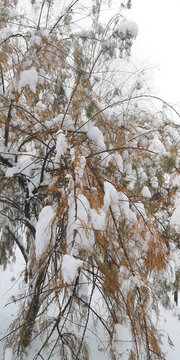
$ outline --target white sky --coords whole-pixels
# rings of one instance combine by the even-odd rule
[[[147,64],[158,65],[159,71],[154,73],[157,78],[156,82],[159,88],[159,95],[165,100],[169,101],[174,104],[176,103],[180,103],[180,0],[132,0],[133,7],[129,15],[130,19],[137,22],[139,29],[139,34],[134,44],[133,51],[136,56],[139,60],[145,60],[144,65],[147,59]]]
[[[180,0],[132,0],[132,9],[126,12],[126,19],[134,21],[138,24],[139,32],[137,38],[134,42],[132,54],[133,55],[131,59],[138,68],[139,71],[140,67],[141,63],[143,68],[148,67],[152,67],[152,70],[149,75],[147,73],[148,82],[153,94],[157,95],[166,101],[180,106]],[[117,12],[121,4],[121,0],[110,0],[112,4],[112,14]],[[107,4],[108,0],[104,0],[104,4]]]

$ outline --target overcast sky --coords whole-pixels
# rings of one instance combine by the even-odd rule
[[[142,67],[151,66],[153,70],[150,74],[149,84],[152,88],[152,92],[154,92],[167,101],[180,106],[180,0],[132,0],[132,9],[126,13],[127,20],[135,21],[138,25],[139,31],[137,38],[134,43],[132,53],[133,57],[131,58],[138,67],[139,70],[141,61],[142,63]],[[121,4],[121,0],[111,0],[113,10],[112,13],[116,13]],[[104,4],[107,4],[108,0],[104,0]],[[156,83],[156,90],[154,87],[154,83]]]
[[[134,45],[134,54],[138,59],[143,60],[148,64],[152,64],[152,66],[156,66],[160,69],[155,72],[156,82],[159,88],[159,93],[164,99],[173,103],[180,103],[180,0],[133,0],[132,2],[133,6],[129,17],[133,20],[137,22],[139,29],[139,33]]]

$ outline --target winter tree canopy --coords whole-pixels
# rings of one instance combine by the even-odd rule
[[[142,77],[137,74],[131,76],[131,85],[125,69],[130,60],[132,46],[138,33],[138,24],[128,19],[128,10],[131,6],[131,1],[123,1],[118,12],[112,19],[103,17],[102,8],[110,9],[110,2],[98,0],[87,1],[79,0],[61,2],[52,0],[26,1],[27,9],[18,1],[0,0],[0,235],[0,263],[5,272],[8,263],[15,260],[18,248],[24,259],[24,270],[21,276],[21,286],[15,299],[19,312],[2,340],[11,353],[11,359],[71,359],[78,360],[93,359],[87,336],[93,333],[101,345],[100,331],[106,341],[102,351],[108,352],[109,359],[149,360],[164,359],[161,349],[161,334],[155,326],[159,303],[168,306],[170,293],[176,291],[178,268],[178,238],[180,231],[180,195],[179,150],[180,128],[167,113],[163,102],[144,92]],[[153,106],[157,100],[160,107]]]

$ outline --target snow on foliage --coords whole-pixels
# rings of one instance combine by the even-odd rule
[[[145,208],[143,203],[141,202],[138,202],[134,203],[134,206],[138,214],[142,217],[146,219],[147,217]]]
[[[18,92],[20,93],[22,88],[28,85],[32,92],[36,93],[36,88],[38,80],[38,74],[34,66],[28,70],[26,70],[22,71],[20,75],[20,79],[18,83]]]
[[[122,156],[118,153],[117,152],[113,154],[112,157],[115,161],[119,169],[120,173],[120,175],[122,174],[124,169]]]
[[[116,217],[118,218],[120,214],[120,212],[118,202],[118,195],[117,191],[114,186],[110,183],[108,182],[104,182],[104,193],[105,191],[104,198],[104,204],[103,208],[106,213],[109,208],[110,205],[112,209],[115,216]]]
[[[180,199],[178,199],[175,204],[175,210],[174,210],[170,219],[170,224],[175,230],[179,235],[180,233]]]
[[[51,206],[45,206],[41,211],[39,215],[39,218],[36,227],[35,247],[36,249],[36,257],[38,260],[47,248],[51,242],[53,246],[54,238],[53,221],[56,215],[55,211],[53,210]]]
[[[117,26],[117,30],[119,35],[123,40],[129,37],[131,37],[136,38],[138,34],[138,27],[136,23],[132,21],[123,21]]]
[[[150,180],[152,188],[157,189],[159,185],[158,182],[158,178],[156,176],[152,176]]]
[[[12,167],[7,169],[6,173],[6,177],[13,177],[14,174],[18,174],[19,173],[23,174],[27,176],[31,176],[31,173],[33,165],[33,159],[32,157],[27,155],[26,157],[25,155],[20,157],[19,156],[17,163]]]
[[[82,273],[80,273],[79,280],[78,295],[87,301],[88,297],[88,293],[89,287],[87,279]]]
[[[46,126],[50,128],[54,125],[61,125],[62,123],[62,128],[64,131],[67,130],[74,130],[74,123],[71,116],[67,114],[66,113],[65,119],[63,114],[59,114],[59,115],[55,117],[51,120],[47,120],[46,122]]]
[[[165,147],[159,138],[158,134],[155,134],[153,139],[150,144],[148,150],[149,148],[149,150],[162,155],[166,155],[166,151]]]
[[[122,192],[121,191],[118,195],[119,201],[119,205],[121,213],[121,216],[126,219],[127,223],[128,221],[130,225],[132,225],[137,222],[137,220],[135,212],[130,208],[129,204],[129,200],[127,196]]]
[[[56,144],[56,153],[55,162],[59,162],[62,155],[64,155],[64,154],[67,150],[67,141],[64,133],[62,131],[58,134]]]
[[[62,276],[64,283],[71,284],[75,279],[76,278],[78,269],[83,266],[83,261],[75,258],[76,257],[66,254],[63,257],[61,268],[62,274]]]
[[[151,194],[148,187],[147,186],[143,186],[141,193],[143,197],[147,198],[151,198]]]
[[[9,38],[12,34],[12,33],[11,29],[10,29],[6,27],[5,27],[1,29],[0,36],[1,41],[4,41]]]
[[[77,161],[76,165],[75,170],[76,181],[80,183],[82,182],[83,184],[83,177],[86,164],[86,160],[84,156],[80,156]],[[71,153],[72,155],[72,150]]]
[[[103,230],[105,229],[106,219],[106,213],[101,209],[100,208],[97,212],[95,209],[91,209],[91,221],[94,229],[97,230]]]
[[[100,129],[96,126],[92,126],[88,128],[87,135],[89,139],[90,140],[94,142],[94,144],[98,146],[99,148],[99,150],[105,150],[106,148],[104,140],[104,137]]]
[[[31,44],[31,46],[35,46],[40,47],[41,46],[42,38],[41,37],[36,35],[37,36],[32,37],[31,40],[30,46]]]
[[[68,218],[67,237],[67,241],[70,247],[74,246],[73,247],[74,256],[80,248],[81,249],[92,250],[94,243],[94,235],[89,224],[90,206],[88,199],[82,194],[79,194],[75,200],[73,192],[68,197],[69,214]]]

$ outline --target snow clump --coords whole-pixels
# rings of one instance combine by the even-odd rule
[[[59,162],[60,161],[60,157],[67,151],[67,141],[65,136],[62,131],[58,134],[56,144],[56,153],[55,162]]]
[[[4,41],[10,37],[11,35],[12,37],[12,32],[9,28],[5,27],[3,28],[1,28],[0,36],[0,40],[3,41]]]
[[[96,144],[100,149],[105,150],[106,148],[104,141],[104,139],[103,135],[101,131],[98,127],[94,126],[92,126],[88,129],[87,134],[87,135],[89,139],[90,140]]]
[[[170,226],[172,226],[177,233],[180,234],[180,199],[177,199],[176,203],[175,204],[175,209],[170,219]]]
[[[12,177],[16,174],[22,174],[28,177],[31,177],[32,175],[33,162],[33,158],[29,155],[25,156],[25,155],[18,158],[17,163],[12,167],[11,168],[9,167],[6,172],[6,177]]]
[[[97,230],[105,230],[106,222],[106,216],[105,212],[101,209],[98,210],[98,213],[95,209],[91,209],[91,221],[94,229]]]
[[[137,212],[138,214],[139,212],[139,215],[145,219],[147,218],[146,212],[144,206],[145,205],[141,202],[137,202],[133,204],[135,205],[134,206]]]
[[[34,66],[28,70],[25,70],[21,72],[20,79],[18,83],[18,92],[20,93],[22,88],[28,85],[32,92],[36,93],[36,88],[38,80],[38,74]]]
[[[116,189],[112,184],[108,182],[104,182],[104,200],[103,211],[106,213],[108,210],[110,205],[116,219],[118,219],[120,215],[120,211],[118,201],[118,193]]]
[[[39,215],[39,218],[36,227],[35,245],[36,251],[36,257],[38,260],[47,248],[50,242],[53,237],[53,220],[56,214],[54,210],[53,210],[51,206],[45,206],[41,211]]]
[[[76,257],[66,254],[63,257],[62,266],[61,268],[62,272],[62,276],[64,283],[71,284],[74,280],[77,274],[78,269],[83,265],[83,261],[75,258]]]
[[[93,232],[89,223],[90,211],[90,205],[88,199],[82,194],[78,195],[75,202],[74,196],[74,192],[69,194],[68,201],[69,212],[68,216],[67,237],[69,246],[74,243],[73,250],[73,255],[77,255],[80,248],[82,249],[91,250],[94,244],[94,236]],[[76,234],[75,239],[74,238],[74,233]]]
[[[138,34],[138,27],[136,23],[132,21],[123,21],[118,25],[117,30],[118,34],[122,40],[123,40],[127,38],[136,38]]]
[[[148,149],[148,150],[152,151],[161,155],[166,155],[166,153],[167,155],[166,150],[163,144],[159,138],[157,134],[155,134],[153,140],[152,140],[150,145]]]
[[[151,194],[149,188],[146,186],[145,185],[142,189],[141,193],[143,197],[147,198],[151,198]]]

